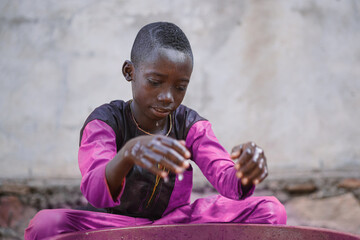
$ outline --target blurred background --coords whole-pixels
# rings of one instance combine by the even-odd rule
[[[194,70],[184,104],[196,110],[211,122],[219,140],[229,152],[235,144],[253,141],[265,149],[270,173],[268,179],[258,187],[257,195],[275,195],[285,204],[289,217],[289,224],[323,227],[360,234],[360,24],[360,2],[356,0],[272,0],[224,0],[172,1],[168,0],[128,1],[113,0],[107,1],[40,1],[0,0],[0,238],[20,238],[31,217],[41,208],[72,207],[86,203],[79,190],[80,174],[77,163],[79,132],[85,119],[97,106],[115,99],[131,100],[130,84],[124,80],[121,70],[124,60],[129,59],[131,46],[138,31],[145,24],[156,21],[170,21],[182,28],[191,43],[195,60]],[[194,197],[215,193],[197,169],[194,182]]]

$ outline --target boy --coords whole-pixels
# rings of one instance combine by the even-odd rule
[[[25,239],[38,239],[68,232],[109,227],[118,227],[159,224],[222,222],[286,224],[286,214],[284,208],[275,197],[249,197],[254,190],[256,184],[260,183],[267,175],[266,157],[261,149],[253,143],[248,143],[234,147],[231,157],[218,142],[211,128],[211,124],[194,111],[181,104],[191,77],[193,66],[193,57],[190,45],[183,31],[172,23],[158,22],[147,25],[140,30],[135,40],[131,53],[131,61],[125,61],[123,68],[123,75],[132,85],[133,100],[125,102],[120,100],[105,104],[94,110],[85,122],[80,134],[79,165],[82,176],[81,191],[96,211],[60,209],[40,211],[30,223],[25,233]],[[192,170],[189,161],[196,163],[210,182],[221,195],[200,199],[190,205],[190,197],[192,185]]]

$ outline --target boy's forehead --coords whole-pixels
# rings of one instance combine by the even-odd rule
[[[170,64],[184,64],[191,65],[192,68],[192,58],[189,54],[175,49],[159,47],[155,47],[146,57],[144,57],[140,63],[140,67],[150,66],[149,65],[149,64],[154,66],[155,65],[167,63]]]

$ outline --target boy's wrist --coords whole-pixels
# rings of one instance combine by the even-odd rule
[[[121,155],[120,160],[121,158],[121,162],[130,168],[134,165],[134,162],[132,157],[130,153],[131,150],[126,149]]]

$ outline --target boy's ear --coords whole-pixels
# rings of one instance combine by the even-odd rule
[[[129,82],[133,80],[134,70],[134,66],[132,62],[128,60],[126,60],[123,65],[122,70],[122,72],[126,80],[129,81]]]

